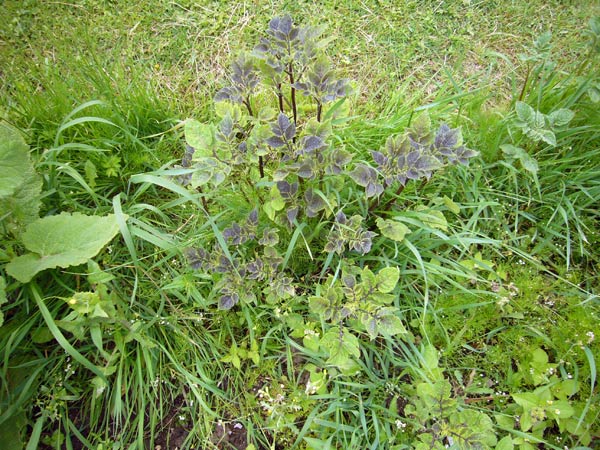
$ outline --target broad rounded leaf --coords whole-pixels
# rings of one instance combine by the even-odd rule
[[[377,290],[382,293],[389,293],[395,288],[397,283],[399,279],[399,269],[396,267],[385,267],[378,272],[376,276],[376,282]]]
[[[402,323],[401,319],[393,313],[394,308],[384,308],[386,311],[380,314],[377,320],[377,327],[380,334],[391,336],[399,334],[406,334],[407,330]]]
[[[28,170],[31,165],[29,160],[28,147],[21,135],[15,130],[4,124],[0,124],[0,197],[4,197],[13,194],[17,189],[26,179]]]
[[[535,113],[535,110],[530,106],[524,102],[518,101],[515,106],[515,108],[518,118],[525,123],[529,123],[533,121]]]
[[[107,244],[112,240],[119,231],[119,227],[115,215],[101,216],[89,216],[79,213],[62,213],[62,214],[39,219],[28,225],[22,236],[22,241],[24,245],[31,253],[16,257],[6,266],[7,273],[19,281],[24,283],[28,282],[38,273],[46,269],[60,267],[64,268],[75,265],[83,264],[93,257]]]
[[[402,223],[396,221],[379,218],[376,220],[376,224],[383,236],[399,242],[404,241],[405,235],[410,233],[411,231],[407,226]]]
[[[548,117],[550,123],[552,127],[559,127],[566,126],[574,117],[575,113],[569,109],[561,108],[549,114]]]
[[[211,125],[205,124],[193,119],[188,119],[185,123],[184,131],[187,144],[194,148],[196,152],[196,156],[212,156],[212,149],[215,142],[214,131],[213,127]]]

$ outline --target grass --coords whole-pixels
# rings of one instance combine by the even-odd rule
[[[0,440],[13,448],[307,448],[442,448],[456,432],[477,443],[490,434],[518,448],[594,448],[600,436],[596,364],[598,353],[598,231],[600,119],[582,81],[598,79],[597,55],[586,53],[585,23],[600,12],[598,3],[479,1],[449,2],[328,2],[324,6],[305,2],[171,2],[156,0],[142,4],[86,1],[74,3],[7,0],[0,14],[1,23],[8,24],[0,33],[0,118],[23,131],[39,171],[44,176],[43,216],[65,211],[119,215],[122,235],[95,258],[104,275],[95,279],[86,265],[43,272],[29,285],[21,285],[0,269],[7,286],[0,337]],[[327,273],[338,279],[346,269],[340,260],[321,252],[330,223],[304,220],[293,230],[278,229],[285,272],[293,279],[296,294],[282,301],[241,302],[230,311],[218,310],[212,275],[188,269],[183,248],[216,246],[233,253],[222,233],[234,221],[242,221],[267,190],[195,193],[180,186],[170,171],[183,157],[183,119],[215,120],[212,96],[223,83],[232,55],[256,42],[271,17],[285,11],[304,23],[325,24],[334,39],[327,51],[341,73],[356,81],[347,122],[340,123],[332,139],[366,162],[369,150],[380,148],[390,134],[403,132],[425,110],[434,121],[462,127],[465,143],[481,152],[468,168],[454,167],[426,183],[407,185],[390,211],[379,211],[411,229],[402,242],[376,238],[372,251],[353,260],[363,268],[398,267],[401,274],[392,303],[408,332],[403,338],[381,336],[372,340],[357,324],[361,356],[344,369],[336,366],[314,336],[325,335],[331,325],[310,312],[309,298],[325,288]],[[533,142],[516,126],[515,101],[522,100],[543,113],[567,107],[576,113],[570,125],[556,132],[557,146]],[[111,318],[74,317],[66,301],[78,292],[105,292],[116,308]],[[557,68],[547,74],[517,56],[531,50],[533,40],[546,29],[553,32],[551,58]],[[502,152],[504,143],[523,147],[538,165],[535,175]],[[23,250],[18,238],[6,233],[0,252],[2,265]],[[369,204],[357,194],[343,207],[364,214]],[[546,402],[556,402],[569,417],[557,418]],[[342,200],[349,186],[337,186],[330,194]]]

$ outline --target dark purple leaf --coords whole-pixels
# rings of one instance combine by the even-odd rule
[[[250,226],[254,227],[258,226],[258,209],[256,208],[254,208],[249,214],[247,221]]]
[[[196,270],[205,268],[208,261],[209,255],[204,249],[188,248],[183,251],[190,266],[190,267]]]
[[[364,164],[357,164],[354,170],[349,174],[352,179],[359,185],[365,187],[370,183],[377,181],[377,172],[372,168]]]
[[[347,220],[347,218],[343,211],[341,210],[336,214],[335,218],[336,222],[342,225],[346,224]]]
[[[318,149],[325,147],[325,142],[320,137],[316,136],[306,136],[303,140],[303,153],[311,153]]]
[[[437,149],[448,148],[452,148],[457,145],[459,133],[458,129],[451,129],[447,124],[442,124],[438,130],[435,137],[434,144]]]
[[[384,189],[382,185],[378,183],[369,182],[365,188],[365,193],[367,198],[369,198],[374,197],[380,195],[383,191]]]
[[[228,310],[235,306],[238,303],[239,299],[239,295],[234,292],[232,293],[225,294],[220,297],[219,302],[218,308],[221,310]]]
[[[284,180],[277,182],[277,186],[281,196],[286,200],[290,200],[294,198],[298,190],[298,183],[290,183]]]
[[[385,165],[388,162],[389,158],[387,157],[382,153],[378,151],[373,151],[372,150],[371,155],[373,159],[380,167]]]
[[[274,148],[279,148],[285,145],[285,141],[279,137],[275,136],[271,136],[273,137],[267,138],[265,142],[270,146]]]
[[[300,166],[298,170],[297,175],[302,178],[309,179],[313,177],[314,175],[314,171],[310,160],[309,160],[307,161],[306,161]]]
[[[326,204],[322,197],[311,188],[309,188],[305,193],[304,197],[307,206],[306,211],[306,215],[309,217],[314,217],[322,210],[326,208]]]
[[[288,117],[284,114],[280,112],[277,118],[277,123],[279,128],[283,133],[289,127],[291,123]]]
[[[290,225],[294,225],[293,224],[297,217],[299,211],[299,207],[296,206],[291,208],[286,211],[286,216],[288,221]]]
[[[289,126],[285,129],[284,134],[285,138],[289,141],[293,139],[296,134],[296,127],[294,123],[293,122],[289,124]]]

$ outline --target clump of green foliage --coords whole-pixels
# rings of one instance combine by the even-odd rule
[[[224,200],[238,194],[237,209],[249,211],[247,217],[213,228],[213,239],[203,239],[201,248],[189,248],[185,253],[191,267],[211,275],[213,283],[206,295],[208,306],[216,297],[218,309],[227,310],[238,305],[269,305],[294,311],[309,299],[310,321],[325,320],[320,347],[328,356],[327,363],[338,367],[355,366],[349,361],[360,356],[358,335],[366,333],[372,341],[380,334],[387,336],[407,333],[400,319],[397,286],[399,270],[390,259],[385,265],[363,266],[362,259],[389,238],[400,243],[409,229],[394,219],[392,208],[407,183],[430,180],[434,173],[454,164],[465,165],[478,153],[463,146],[460,131],[444,124],[434,129],[427,115],[420,116],[406,132],[388,137],[381,150],[363,154],[352,154],[336,139],[335,128],[347,120],[344,111],[351,89],[350,81],[338,78],[324,51],[327,40],[321,27],[297,27],[288,15],[271,20],[265,36],[251,53],[242,53],[232,64],[230,83],[215,95],[218,122],[205,124],[190,119],[185,124],[186,151],[181,164],[182,182],[191,189],[200,191],[205,215],[239,216]],[[306,251],[313,263],[291,268],[290,262],[298,253]]]

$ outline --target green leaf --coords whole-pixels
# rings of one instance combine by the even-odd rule
[[[102,217],[98,216],[89,216],[79,213],[61,213],[63,214],[43,218],[29,224],[22,236],[22,241],[26,249],[32,252],[15,258],[5,266],[7,273],[23,283],[29,282],[37,273],[46,269],[60,267],[64,268],[85,263],[94,256],[115,237],[120,230],[114,214]]]
[[[600,102],[600,82],[595,82],[587,89],[587,93],[591,101],[591,102],[595,104]]]
[[[37,328],[32,332],[31,337],[32,342],[39,344],[44,344],[54,339],[54,337],[48,327],[42,326]]]
[[[497,444],[495,448],[495,450],[512,450],[514,449],[514,445],[511,437],[510,436],[506,436],[500,440]]]
[[[0,198],[8,196],[14,193],[19,186],[25,181],[27,172],[30,166],[28,146],[18,131],[1,122],[0,125]]]
[[[6,284],[5,280],[1,275],[0,277],[0,306],[3,304],[7,303],[8,301],[5,288],[6,288]],[[0,309],[0,326],[2,326],[4,322],[4,317],[2,312]]]
[[[562,127],[568,125],[574,117],[575,113],[569,109],[561,108],[551,113],[547,116],[551,127]]]
[[[447,196],[444,196],[443,199],[444,205],[453,213],[457,215],[460,214],[461,209],[459,205],[455,203],[452,199]]]
[[[406,334],[407,330],[402,323],[401,319],[395,315],[396,308],[382,308],[378,313],[377,323],[379,332],[384,335],[391,336],[399,334]]]
[[[540,397],[536,394],[532,392],[527,392],[521,393],[512,394],[513,400],[525,410],[529,410],[535,407],[540,406],[540,401],[541,403]]]
[[[376,286],[378,291],[382,293],[391,293],[396,286],[399,279],[399,271],[398,267],[387,267],[380,270],[376,276]]]
[[[97,171],[96,167],[92,161],[88,159],[84,165],[84,169],[86,177],[88,184],[92,189],[96,187],[96,185],[95,181],[97,178]]]
[[[533,140],[537,142],[541,140],[552,146],[556,146],[557,144],[556,138],[554,133],[550,130],[542,129],[531,129],[527,131],[527,135]]]
[[[518,118],[523,122],[529,124],[533,122],[536,111],[530,106],[524,102],[518,101],[515,106],[515,108]]]
[[[354,358],[358,359],[360,356],[359,342],[357,338],[346,329],[342,327],[332,327],[321,339],[321,345],[328,350],[329,356],[327,363],[335,366],[342,367],[346,366],[349,359]]]
[[[193,119],[188,119],[185,123],[184,131],[186,142],[195,149],[194,157],[201,156],[213,156],[213,149],[215,142],[215,132],[213,126],[205,124]]]
[[[575,414],[575,410],[571,404],[568,400],[559,400],[557,401],[553,401],[547,402],[546,410],[548,417],[552,418],[556,420],[567,419],[571,417]]]
[[[282,210],[285,206],[285,202],[282,197],[276,185],[273,186],[270,192],[270,199],[263,204],[263,209],[269,218],[270,220],[274,221],[276,213]]]
[[[448,227],[448,223],[444,215],[441,211],[429,209],[425,207],[419,207],[415,209],[423,214],[420,215],[420,218],[425,225],[438,230],[447,231]]]
[[[411,126],[409,130],[409,134],[411,138],[417,142],[423,142],[427,141],[430,137],[431,131],[431,119],[428,113],[425,112],[415,119]]]
[[[535,175],[536,175],[539,169],[538,162],[532,157],[523,149],[509,144],[505,144],[500,146],[505,156],[514,159],[518,159],[525,170]]]
[[[407,226],[402,223],[396,221],[377,218],[376,224],[380,231],[381,231],[382,235],[395,241],[400,242],[404,240],[405,235],[410,233],[411,231]]]
[[[6,420],[0,423],[0,441],[2,444],[3,448],[10,449],[25,449],[25,441],[24,439],[26,435],[27,417],[23,411],[18,411],[12,415],[8,416]]]
[[[100,302],[100,298],[97,292],[77,292],[70,298],[64,299],[67,304],[75,311],[80,314],[85,314],[85,315],[93,313],[95,309]]]
[[[327,310],[328,310],[330,306],[330,302],[326,298],[319,296],[311,296],[309,299],[309,307],[311,311],[319,315],[325,314]]]
[[[18,236],[21,232],[24,226],[38,218],[40,205],[40,194],[42,186],[42,180],[35,172],[29,158],[28,147],[19,132],[5,124],[0,123],[0,215],[4,229]]]
[[[428,344],[424,349],[422,353],[423,360],[422,363],[423,368],[427,370],[432,371],[438,367],[438,354],[436,348]]]

